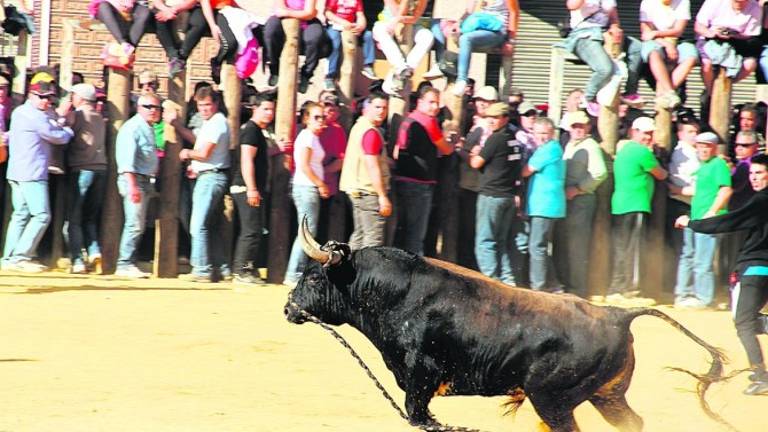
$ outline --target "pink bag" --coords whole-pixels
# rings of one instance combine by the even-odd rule
[[[249,39],[249,40],[242,53],[236,56],[235,65],[236,71],[238,78],[243,79],[250,77],[256,70],[259,63],[259,46],[258,42],[255,38]]]

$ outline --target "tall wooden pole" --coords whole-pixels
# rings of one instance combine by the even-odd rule
[[[117,134],[120,128],[128,118],[130,110],[130,95],[132,83],[132,75],[130,71],[110,69],[107,93],[107,111],[108,115],[107,142],[107,153],[108,165],[106,191],[102,214],[102,272],[109,275],[115,271],[118,255],[118,251],[124,220],[121,198],[117,189],[117,176],[115,156],[115,147]]]
[[[290,207],[289,190],[290,172],[287,166],[292,163],[292,154],[283,154],[272,157],[272,183],[270,217],[269,253],[267,262],[268,268],[268,283],[279,283],[283,281],[287,265],[290,236]],[[296,118],[296,86],[298,70],[299,35],[299,20],[284,18],[282,24],[286,38],[280,59],[280,68],[278,84],[278,97],[276,107],[276,133],[278,141],[285,142],[293,142],[295,136]]]
[[[223,87],[223,99],[228,112],[228,122],[230,133],[230,149],[234,149],[239,143],[240,118],[242,93],[242,85],[241,81],[237,75],[234,64],[228,63],[223,63],[221,70],[221,80]],[[223,199],[223,215],[221,229],[221,240],[224,245],[223,249],[224,253],[223,262],[230,264],[232,258],[234,239],[234,221],[235,207],[232,198],[227,191]],[[239,161],[231,161],[231,163],[239,163]]]
[[[607,290],[610,281],[611,271],[610,253],[611,247],[611,207],[610,203],[613,186],[613,157],[615,156],[618,139],[618,128],[619,120],[618,116],[619,96],[617,91],[611,106],[601,106],[598,121],[598,129],[602,140],[601,145],[605,153],[606,164],[609,170],[609,176],[596,191],[596,208],[593,229],[592,245],[590,260],[592,270],[589,274],[589,285],[591,290],[590,294],[604,294]],[[621,42],[614,39],[606,34],[605,41],[605,49],[613,58],[617,58],[621,51]]]
[[[359,70],[357,66],[358,52],[357,36],[349,30],[342,31],[342,38],[343,60],[340,71],[339,88],[341,101],[344,106],[341,111],[341,119],[340,123],[347,131],[352,127],[352,108],[354,100],[354,91],[356,78]]]
[[[159,217],[155,222],[155,237],[153,271],[154,277],[167,278],[175,278],[178,274],[178,252],[179,206],[181,162],[178,155],[182,147],[182,139],[173,127],[167,125],[164,129],[165,149],[165,155],[161,162],[159,175],[161,188],[159,198],[160,202]],[[180,118],[185,118],[186,102],[186,71],[182,71],[169,81],[168,86],[169,99],[163,102],[164,111],[176,110]]]
[[[712,129],[719,137],[722,144],[717,147],[720,154],[727,154],[727,144],[729,140],[730,114],[731,97],[732,81],[726,74],[725,68],[720,67],[713,85],[710,106],[709,124]]]

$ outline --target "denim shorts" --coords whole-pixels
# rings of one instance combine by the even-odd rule
[[[695,58],[698,65],[699,61],[699,54],[695,45],[690,42],[681,42],[677,44],[678,54],[678,58],[677,63],[679,64],[691,58]],[[648,63],[651,52],[656,51],[660,52],[663,57],[666,58],[666,50],[661,44],[654,40],[643,41],[641,47],[641,56],[644,63]]]

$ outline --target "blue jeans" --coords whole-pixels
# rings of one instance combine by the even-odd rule
[[[125,267],[133,265],[135,260],[135,253],[144,232],[148,199],[152,186],[150,182],[150,177],[135,174],[137,185],[141,193],[141,198],[139,202],[135,203],[131,201],[128,188],[128,182],[124,174],[119,174],[117,181],[118,191],[123,200],[124,222],[123,230],[121,236],[117,264],[117,268]]]
[[[13,211],[11,216],[6,234],[3,255],[3,262],[14,263],[31,260],[36,254],[37,247],[45,232],[51,218],[50,213],[48,186],[48,180],[32,181],[20,181],[8,180],[11,187]]]
[[[328,59],[328,71],[325,78],[336,78],[339,76],[341,60],[342,44],[341,31],[328,27],[326,32],[331,42],[332,49]],[[366,29],[363,34],[358,37],[358,43],[362,42],[363,54],[363,65],[368,66],[372,65],[375,60],[375,48],[372,31]]]
[[[441,19],[432,19],[430,26],[430,29],[433,35],[434,39],[433,48],[435,52],[436,61],[438,62],[442,61],[446,50],[446,39],[444,34],[440,26],[441,23]]]
[[[511,238],[512,224],[515,217],[515,203],[513,197],[495,197],[479,194],[477,199],[475,249],[476,258],[480,271],[485,275],[511,285],[515,285],[515,281],[511,257],[508,242]]]
[[[456,79],[466,81],[468,78],[468,74],[472,53],[497,47],[504,43],[506,36],[505,32],[494,32],[486,30],[476,30],[471,32],[462,34],[459,39],[459,52],[457,66],[458,73]]]
[[[531,216],[530,221],[529,251],[530,257],[530,278],[531,288],[535,290],[555,291],[563,289],[555,274],[553,262],[548,250],[552,240],[556,219],[543,217]]]
[[[192,211],[190,219],[191,248],[190,261],[193,275],[200,276],[211,276],[214,265],[219,266],[223,263],[224,254],[221,241],[217,238],[211,241],[210,233],[218,234],[218,228],[221,224],[223,205],[222,200],[227,187],[227,174],[223,172],[206,171],[199,174],[195,182],[192,194]]]
[[[614,66],[613,61],[604,48],[602,40],[596,40],[592,38],[584,38],[577,41],[574,46],[574,54],[588,65],[593,72],[585,88],[585,98],[589,101],[593,100],[599,90],[609,82],[612,75]],[[625,36],[623,49],[626,53],[626,58],[628,73],[625,89],[625,94],[632,94],[637,93],[638,89],[640,70],[642,63],[642,43],[637,39]]]
[[[697,233],[687,227],[683,231],[683,243],[678,266],[677,281],[675,288],[675,297],[676,301],[689,297],[695,297],[705,305],[709,305],[714,300],[715,281],[713,261],[719,238],[710,234]]]
[[[396,181],[395,188],[397,196],[398,216],[396,243],[400,248],[418,255],[423,255],[425,237],[432,205],[432,199],[435,185],[401,181]]]
[[[72,264],[83,264],[83,256],[82,251],[84,247],[89,257],[100,253],[98,241],[98,227],[105,190],[106,176],[105,171],[79,170],[73,170],[68,174],[67,183],[69,196],[66,227],[64,231],[68,245]]]
[[[303,218],[306,216],[309,228],[313,236],[316,236],[319,216],[321,199],[318,190],[316,186],[298,185],[292,185],[292,196],[297,212],[297,218],[300,231]],[[288,282],[297,282],[302,275],[308,259],[303,249],[298,234],[293,243],[288,263],[284,280]]]

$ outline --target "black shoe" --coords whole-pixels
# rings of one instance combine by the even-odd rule
[[[304,76],[306,75],[301,74],[300,76],[300,80],[298,86],[298,92],[302,94],[306,93],[307,90],[310,83],[310,77]]]
[[[210,60],[211,72],[211,77],[212,79],[217,85],[220,84],[221,68],[221,63],[218,61],[216,57],[212,57]]]
[[[273,74],[272,76],[271,74],[268,80],[268,86],[271,87],[276,87],[278,83],[279,77],[277,74]]]
[[[261,278],[251,273],[243,272],[244,273],[234,274],[234,282],[238,283],[249,284],[260,285],[264,285],[265,283]]]
[[[748,386],[743,392],[743,394],[748,395],[768,395],[768,381],[756,381]]]

